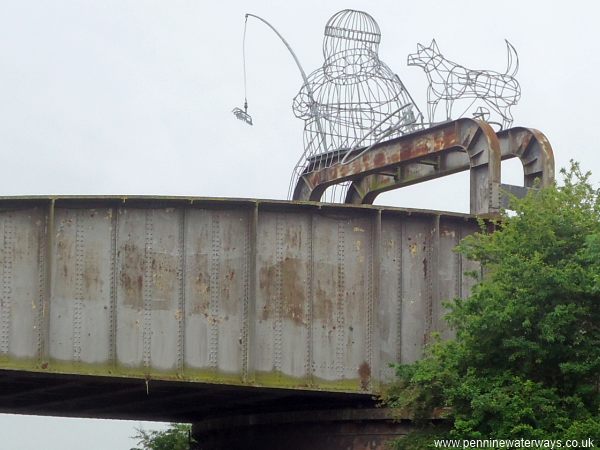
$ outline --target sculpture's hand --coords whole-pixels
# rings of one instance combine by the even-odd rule
[[[306,120],[314,116],[313,112],[315,108],[312,100],[305,89],[303,88],[296,96],[293,100],[292,108],[296,117],[300,119]]]

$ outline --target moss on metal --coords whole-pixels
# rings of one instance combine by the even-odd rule
[[[309,379],[305,377],[294,377],[278,372],[257,372],[245,381],[240,373],[234,373],[220,372],[213,369],[186,368],[182,371],[174,370],[159,370],[142,366],[131,367],[120,364],[98,363],[98,364],[52,360],[46,362],[38,360],[1,356],[0,361],[0,370],[18,370],[44,373],[89,376],[123,377],[150,380],[198,382],[196,383],[219,384],[305,390],[324,390],[337,392],[360,393],[373,393],[373,389],[362,389],[360,379],[327,380],[315,377]]]

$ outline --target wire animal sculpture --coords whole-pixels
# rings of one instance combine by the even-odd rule
[[[427,95],[428,109],[428,119],[430,123],[435,123],[435,115],[438,104],[441,100],[445,101],[445,120],[451,120],[453,113],[453,106],[456,101],[466,99],[470,100],[460,118],[477,103],[480,103],[473,113],[473,117],[489,121],[492,112],[499,116],[500,122],[496,123],[501,130],[511,126],[513,119],[510,108],[519,101],[521,94],[520,86],[515,77],[519,67],[518,55],[514,47],[506,40],[508,56],[507,70],[503,73],[488,70],[472,70],[447,59],[440,53],[436,41],[432,40],[430,46],[417,45],[417,52],[408,56],[408,65],[422,67],[426,74],[429,82]]]
[[[334,14],[325,25],[323,48],[324,62],[322,66],[310,74],[293,101],[293,110],[296,116],[305,121],[304,132],[304,152],[294,169],[290,185],[290,197],[297,180],[302,174],[333,165],[346,163],[383,139],[400,136],[422,127],[423,116],[400,79],[377,55],[381,37],[380,28],[374,19],[365,12],[347,9]],[[343,197],[343,186],[341,191],[330,193],[330,201]]]

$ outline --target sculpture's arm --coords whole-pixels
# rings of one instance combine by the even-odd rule
[[[309,119],[312,116],[311,111],[312,101],[309,95],[305,85],[303,85],[299,93],[295,96],[293,100],[292,107],[294,113],[297,118],[305,120]]]

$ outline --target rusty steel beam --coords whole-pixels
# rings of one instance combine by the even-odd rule
[[[355,181],[350,185],[346,195],[345,203],[354,204],[373,204],[377,196],[381,193],[419,183],[444,176],[450,175],[470,168],[468,155],[461,151],[451,151],[438,156],[433,160],[409,161],[398,166],[393,174],[378,173],[367,175]]]
[[[466,153],[462,152],[452,151],[438,156],[436,161],[426,160],[409,161],[398,166],[395,173],[391,174],[377,173],[365,176],[353,182],[349,188],[346,198],[346,203],[361,204],[372,204],[377,196],[384,192],[463,171],[470,169],[470,163]],[[540,180],[540,186],[549,186],[554,180],[554,158],[552,148],[547,138],[538,130],[520,127],[516,127],[497,133],[502,160],[518,157],[522,162],[524,173],[524,188],[533,188],[536,179]],[[522,190],[514,190],[518,187],[504,186],[500,189],[512,192],[527,192]],[[501,200],[501,204],[507,204]]]
[[[412,168],[426,166],[455,166],[458,161],[466,161],[471,171],[471,213],[478,214],[490,213],[499,210],[499,199],[500,167],[501,154],[499,142],[493,130],[487,123],[472,119],[465,118],[445,123],[414,133],[379,144],[347,164],[328,167],[304,174],[299,180],[294,191],[294,200],[307,200],[318,201],[327,187],[349,180],[356,180],[374,174],[375,178],[372,182],[380,182],[388,177],[395,178],[400,167],[411,164]],[[407,178],[411,178],[411,169],[406,172]]]
[[[539,179],[540,185],[543,187],[551,185],[554,181],[555,173],[555,166],[553,150],[546,136],[538,130],[530,128],[518,127],[513,128],[501,131],[497,134],[500,144],[502,159],[507,159],[515,157],[519,158],[523,166],[524,176],[524,187],[530,188],[535,186],[535,179]]]

